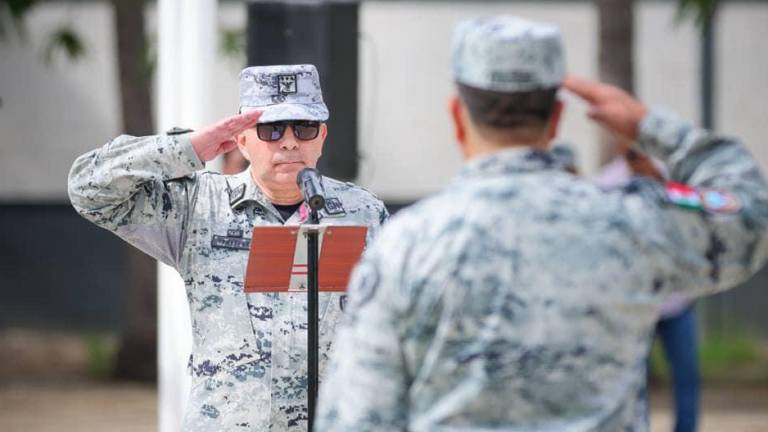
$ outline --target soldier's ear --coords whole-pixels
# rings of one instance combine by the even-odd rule
[[[250,162],[251,161],[250,156],[248,153],[246,145],[246,138],[245,134],[242,133],[235,136],[237,147],[240,152],[246,160]]]
[[[562,114],[565,106],[563,102],[558,98],[555,103],[551,117],[550,116],[549,128],[547,132],[547,137],[550,142],[556,137],[558,132]]]
[[[326,139],[328,131],[327,123],[323,122],[322,124],[321,122],[320,135],[320,136],[323,142]]]
[[[454,130],[454,135],[462,153],[466,157],[468,154],[467,129],[467,112],[460,98],[456,94],[449,99],[448,106],[449,113],[452,119]]]

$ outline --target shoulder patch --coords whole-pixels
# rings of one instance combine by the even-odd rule
[[[668,201],[673,204],[683,208],[705,211],[711,213],[737,213],[741,208],[741,202],[735,194],[722,190],[705,188],[699,189],[683,184],[672,182],[667,182],[665,188]]]
[[[245,184],[241,184],[234,189],[230,191],[230,199],[229,201],[231,206],[235,205],[240,199],[242,199],[245,193],[246,186]]]
[[[191,132],[193,132],[193,129],[185,128],[175,127],[171,129],[167,131],[166,130],[166,135],[180,135],[185,134]]]
[[[673,182],[666,182],[665,187],[667,199],[671,203],[679,207],[695,210],[701,210],[702,208],[701,198],[698,192],[695,188],[684,184]]]
[[[710,189],[705,189],[701,191],[701,198],[704,209],[712,213],[737,213],[741,208],[741,202],[735,194],[720,190]]]

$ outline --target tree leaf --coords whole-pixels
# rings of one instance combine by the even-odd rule
[[[241,28],[230,28],[226,29],[222,29],[220,33],[220,44],[219,49],[221,54],[226,58],[238,61],[242,61],[245,57],[246,43],[246,37],[245,30]]]
[[[679,24],[692,16],[696,26],[701,26],[713,15],[718,4],[719,0],[679,0],[676,22]]]
[[[85,46],[79,35],[71,28],[63,25],[49,35],[45,50],[45,61],[50,65],[56,52],[63,51],[70,61],[76,61],[85,56]]]

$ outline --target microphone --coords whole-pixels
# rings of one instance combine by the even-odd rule
[[[304,168],[299,173],[297,177],[297,182],[305,201],[309,205],[310,209],[317,211],[325,207],[325,195],[322,183],[322,177],[318,170],[311,168]]]

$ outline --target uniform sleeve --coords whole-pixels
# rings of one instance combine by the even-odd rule
[[[379,222],[380,226],[385,224],[389,219],[390,215],[386,207],[382,201],[381,206],[379,213]]]
[[[390,431],[405,430],[407,425],[407,398],[410,380],[406,369],[402,347],[402,324],[405,313],[398,288],[400,272],[393,271],[396,264],[383,253],[387,250],[386,229],[353,272],[349,288],[350,305],[344,320],[338,329],[334,341],[334,350],[328,372],[321,385],[318,406],[318,418],[315,429],[319,431],[354,431],[383,430]]]
[[[164,263],[174,266],[179,260],[184,238],[184,230],[196,184],[193,173],[204,166],[195,153],[188,135],[135,137],[124,135],[116,138],[102,147],[87,153],[76,159],[69,174],[68,187],[69,196],[73,206],[83,217],[101,227],[111,231],[141,250]]]
[[[672,181],[694,187],[699,194],[714,191],[719,202],[709,208],[687,209],[671,204],[665,198],[667,192],[656,183],[656,190],[647,190],[640,194],[631,194],[627,200],[628,212],[641,243],[648,248],[646,256],[652,257],[659,276],[654,279],[653,289],[664,294],[676,293],[688,296],[698,296],[730,288],[747,279],[762,267],[768,256],[768,186],[755,161],[747,149],[736,140],[719,136],[703,129],[695,128],[673,115],[653,109],[640,124],[638,143],[641,149],[666,163]]]

